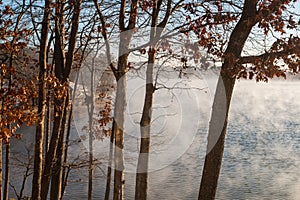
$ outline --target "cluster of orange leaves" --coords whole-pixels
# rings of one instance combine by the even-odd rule
[[[101,109],[98,114],[93,121],[94,121],[93,130],[94,128],[93,132],[95,133],[95,137],[99,140],[103,140],[105,137],[109,137],[110,136],[112,131],[111,124],[113,120],[112,113],[112,100],[110,94],[114,88],[113,86],[106,88],[106,91],[101,92],[98,97],[98,101],[99,99],[101,103],[99,104],[102,104]]]
[[[111,123],[113,119],[112,120],[111,113],[112,108],[111,103],[111,101],[106,101],[105,104],[104,108],[99,112],[99,115],[97,119],[96,118],[97,126],[93,127],[97,130],[95,132],[101,134],[96,134],[96,138],[100,140],[103,140],[104,137],[107,137],[111,135],[111,128],[106,128],[108,127],[107,125]]]
[[[143,0],[141,3],[141,7],[143,11],[147,11],[149,9],[153,8],[154,5],[153,0]]]
[[[234,76],[237,78],[253,79],[254,78],[258,81],[263,81],[268,82],[268,78],[281,77],[286,78],[286,72],[294,73],[298,73],[300,69],[299,70],[300,54],[300,39],[297,37],[291,36],[288,38],[279,39],[274,42],[270,50],[264,54],[252,60],[251,64],[247,64],[247,65],[239,63],[239,61],[235,62],[237,63],[233,68],[229,69],[232,76]]]
[[[294,4],[297,0],[264,0],[257,6],[259,6],[258,13],[259,13],[258,17],[262,20],[259,21],[258,27],[263,29],[265,34],[266,34],[272,29],[283,34],[284,33],[286,33],[285,28],[290,28],[288,29],[295,28],[296,23],[294,20],[292,15],[289,16],[289,19],[287,24],[286,24],[283,13],[287,8],[288,5],[293,2]]]
[[[1,117],[0,126],[0,137],[4,142],[8,142],[9,138],[13,136],[16,130],[24,123],[25,123],[29,126],[33,124],[37,120],[36,117],[35,109],[32,103],[32,99],[37,98],[37,92],[36,94],[35,84],[33,81],[21,80],[14,80],[11,86],[4,88],[2,86],[0,99],[2,104],[0,112]],[[18,137],[20,135],[15,135]]]
[[[22,50],[27,46],[28,37],[31,33],[31,31],[27,29],[16,30],[12,21],[14,13],[10,7],[2,5],[2,1],[0,1],[0,48],[2,56],[0,62],[0,71],[1,75],[0,82],[1,85],[0,90],[0,104],[1,102],[0,111],[0,138],[5,143],[9,142],[9,139],[14,136],[20,138],[21,134],[15,134],[16,130],[23,124],[32,125],[36,120],[36,114],[32,100],[37,98],[36,88],[34,80],[27,80],[20,77],[17,72],[15,65],[14,59],[20,55]],[[24,61],[19,65],[28,65],[28,60],[24,57]]]

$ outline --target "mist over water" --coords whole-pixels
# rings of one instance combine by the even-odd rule
[[[231,109],[228,132],[225,149],[225,155],[220,182],[220,189],[218,193],[219,198],[255,199],[261,198],[268,199],[300,199],[300,134],[300,101],[299,82],[281,81],[271,81],[271,83],[256,83],[245,81],[238,83],[235,91]]]
[[[291,199],[296,200],[300,199],[300,102],[300,81],[272,81],[268,83],[256,83],[252,81],[237,81],[235,88],[231,107],[223,161],[217,194],[217,199]],[[160,90],[155,94],[153,116],[154,121],[151,142],[149,189],[149,199],[179,199],[197,199],[206,148],[206,140],[213,93],[215,85],[215,80],[188,81],[187,86],[203,88],[209,88],[206,90]],[[128,97],[126,123],[125,130],[126,134],[125,147],[126,152],[125,157],[126,164],[125,183],[125,199],[133,199],[135,186],[135,172],[137,160],[139,143],[139,122],[143,103],[144,91],[143,85],[136,87],[136,82],[128,82]],[[104,141],[94,141],[95,150],[94,154],[101,163],[95,170],[94,199],[103,198],[104,194],[106,181],[105,177],[109,142],[106,138]],[[64,199],[87,199],[88,172],[86,168],[71,171],[70,181]],[[87,133],[80,128],[87,124],[86,109],[85,105],[78,104],[74,114],[74,119],[76,126],[73,130],[73,140],[81,138]],[[70,151],[71,159],[75,159],[78,152],[85,156],[87,140],[72,146]],[[15,167],[11,176],[12,184],[19,185],[22,172],[21,167]],[[20,146],[12,145],[14,152],[21,150]],[[30,195],[30,186],[26,190]],[[26,142],[33,142],[33,137]],[[172,80],[168,84],[173,85]]]

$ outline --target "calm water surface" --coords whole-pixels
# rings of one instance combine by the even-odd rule
[[[300,199],[300,87],[300,82],[284,82],[276,81],[267,84],[241,81],[236,84],[231,109],[223,162],[217,195],[217,199],[292,199],[296,200]],[[183,103],[183,99],[174,98],[175,105],[170,104],[166,106],[162,103],[156,103],[156,107],[161,108],[170,107],[163,114],[169,114],[168,118],[171,122],[162,118],[162,108],[152,114],[159,119],[153,125],[155,130],[153,134],[149,183],[149,199],[165,199],[169,200],[182,199],[197,199],[198,192],[205,153],[207,128],[209,116],[209,109],[201,110],[201,106],[209,96],[201,96],[197,112],[200,108],[200,116],[191,111],[192,100],[188,103]],[[128,153],[125,155],[127,172],[125,176],[126,182],[125,187],[126,199],[133,199],[134,195],[135,177],[134,172],[136,164],[138,140],[136,130],[139,115],[134,116],[135,110],[141,107],[129,104],[128,114],[130,123],[126,123],[127,137],[125,146]],[[96,169],[94,189],[94,199],[102,198],[105,190],[105,182],[106,162],[108,141],[104,140],[103,142],[95,142],[95,156],[102,162]],[[87,168],[72,170],[69,184],[64,199],[87,199]],[[14,166],[14,173],[11,174],[12,184],[19,186],[23,168],[19,166]],[[85,123],[80,117],[81,112],[78,112],[76,121],[78,133],[74,128],[73,138],[80,137],[85,133],[78,128]],[[74,146],[71,150],[74,159],[79,152],[84,158],[85,150],[84,144],[80,146]],[[176,139],[172,139],[174,131],[171,127],[180,122],[180,127],[176,129]],[[169,146],[178,146],[173,149],[164,149],[160,146]],[[182,109],[178,112],[172,113],[178,106]],[[131,96],[144,94],[137,91]],[[30,189],[27,184],[26,191],[30,195]],[[15,154],[20,151],[20,147],[14,150]],[[186,94],[179,94],[184,98],[188,98]],[[196,127],[192,127],[195,122],[199,123]],[[175,117],[179,115],[183,117],[179,119]],[[27,138],[27,143],[33,140]],[[12,189],[10,194],[14,194]],[[193,92],[194,95],[199,93]]]

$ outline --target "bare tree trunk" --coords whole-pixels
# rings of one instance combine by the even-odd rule
[[[59,98],[62,88],[56,88],[54,91],[54,122],[50,142],[48,150],[45,157],[45,165],[43,173],[42,182],[42,200],[46,200],[48,195],[49,187],[52,174],[53,167],[56,162],[56,155],[60,138],[64,116],[64,112],[67,105],[67,101],[65,96]],[[63,83],[64,75],[63,75],[65,67],[65,49],[64,51],[65,45],[65,32],[64,25],[65,23],[63,11],[65,6],[65,0],[56,0],[57,5],[55,8],[55,40],[54,51],[55,75],[62,85]],[[51,185],[57,184],[56,182]]]
[[[68,176],[66,174],[66,168],[68,156],[68,152],[70,136],[71,127],[72,117],[73,110],[73,106],[72,104],[69,113],[68,121],[67,132],[65,142],[64,155],[62,169],[62,187],[61,192],[60,199],[63,199],[64,194],[67,184]]]
[[[2,159],[3,149],[2,151],[3,145],[3,141],[1,137],[0,140],[0,200],[2,200],[2,173],[3,169],[2,165],[3,165]],[[0,102],[0,111],[2,111],[3,106],[4,102],[3,104],[3,100],[1,97]],[[0,89],[2,89],[3,85],[3,79],[1,78],[0,81]],[[2,77],[2,71],[0,71],[0,76],[1,74],[0,78],[1,76]],[[0,120],[2,120],[2,115],[0,115]]]
[[[208,140],[205,160],[199,192],[199,199],[211,200],[215,199],[218,182],[222,161],[226,131],[227,127],[228,117],[232,94],[235,82],[235,78],[232,78],[232,74],[231,70],[235,65],[236,60],[240,57],[244,45],[250,33],[252,28],[256,23],[256,8],[257,0],[245,0],[243,12],[241,18],[234,29],[230,37],[229,43],[224,55],[224,62],[222,66],[220,75],[217,86],[212,111],[212,115],[209,127]]]
[[[107,176],[106,187],[105,196],[105,200],[109,200],[110,194],[111,177],[112,167],[112,161],[113,151],[114,135],[114,130],[112,130],[110,138],[109,155],[108,165],[107,170]],[[113,129],[114,127],[114,121],[112,127]]]
[[[63,119],[62,119],[60,132],[59,139],[57,147],[56,156],[56,161],[54,164],[52,171],[51,187],[50,194],[50,200],[59,200],[61,197],[62,183],[62,169],[64,145],[65,130],[67,115],[69,107],[69,96],[67,93],[66,100],[63,116]]]
[[[4,183],[3,198],[4,200],[8,200],[9,182],[10,166],[10,141],[9,139],[6,145],[6,149],[5,164],[5,178]],[[11,91],[12,80],[13,78],[11,72],[10,73],[9,77],[9,81],[8,88],[9,86],[9,91]],[[10,56],[9,62],[9,66],[12,67],[13,65],[13,53],[11,53]],[[12,135],[12,133],[11,124],[9,124],[8,127],[9,130]],[[16,43],[15,42],[15,36],[13,40],[11,43],[12,44]],[[18,21],[17,24],[19,23]],[[16,27],[15,30],[17,29]]]
[[[54,122],[52,134],[48,151],[45,158],[45,165],[43,173],[42,182],[42,200],[46,200],[47,199],[50,182],[50,181],[52,174],[53,164],[55,161],[56,153],[59,140],[59,138],[61,130],[61,126],[63,119],[64,112],[66,104],[66,98],[64,98],[64,101],[60,101],[56,100],[55,103],[56,104],[54,110],[54,111],[58,115],[54,117]],[[62,106],[58,108],[57,104]]]
[[[124,186],[125,182],[124,177],[124,122],[125,118],[126,96],[126,73],[128,66],[129,47],[133,34],[134,29],[136,24],[136,20],[138,13],[138,0],[131,0],[131,8],[129,20],[127,27],[125,27],[125,13],[126,1],[122,0],[120,8],[119,24],[121,32],[120,37],[119,53],[117,73],[113,71],[116,77],[117,82],[116,95],[114,114],[114,127],[113,127],[115,138],[115,159],[114,182],[114,193],[113,200],[122,200],[124,197]]]
[[[24,174],[22,183],[19,195],[20,199],[17,200],[22,200],[23,198],[23,194],[25,187],[26,182],[28,177],[31,175],[30,171],[31,161],[31,157],[29,149],[27,152],[28,160],[28,162],[26,166],[26,169],[25,174]]]
[[[52,103],[51,104],[52,99],[51,95],[52,95],[51,87],[49,84],[47,88],[46,105],[46,109],[45,132],[45,136],[44,155],[44,159],[45,157],[49,147],[50,136],[51,130],[51,113],[52,107],[51,109]],[[51,33],[48,43],[47,52],[47,63],[49,59],[49,54],[51,45],[51,41],[52,43],[54,39],[54,33],[52,30]],[[47,76],[50,76],[52,73],[53,75],[54,64],[55,60],[53,58],[52,61],[51,69],[47,71]]]
[[[45,124],[46,122],[45,131],[45,143],[44,152],[46,153],[48,151],[49,145],[49,141],[51,129],[51,106],[50,97],[51,93],[49,89],[50,89],[48,86],[48,90],[46,100],[47,101],[46,104],[46,117]]]
[[[159,13],[163,0],[157,0],[153,2],[153,7],[151,27],[152,27],[150,34],[150,46],[148,56],[148,61],[146,75],[146,81],[145,96],[143,110],[141,119],[140,124],[141,140],[140,145],[140,150],[138,160],[136,176],[135,197],[136,200],[140,200],[141,199],[146,200],[148,197],[148,172],[150,148],[150,144],[151,124],[152,118],[153,96],[155,91],[154,84],[154,70],[156,51],[156,46],[162,32],[166,25],[171,13],[171,9],[172,1],[168,0],[167,6],[167,10],[165,16],[160,24],[158,24]],[[160,28],[158,31],[158,27]]]
[[[70,135],[71,131],[71,127],[73,111],[73,104],[75,97],[78,84],[80,70],[78,68],[77,74],[76,72],[76,77],[74,85],[74,89],[73,90],[71,94],[70,92],[71,102],[71,106],[68,119],[67,135],[66,136],[65,147],[63,164],[62,177],[62,182],[61,199],[63,199],[65,190],[67,185],[68,177],[70,171],[69,167],[67,171],[66,172],[68,156],[69,142]],[[84,60],[86,49],[90,40],[88,39],[85,44],[83,48],[83,49],[79,63],[79,68],[81,67]]]
[[[70,93],[71,99],[71,107],[69,113],[68,122],[67,133],[65,143],[64,157],[63,161],[62,180],[62,187],[61,194],[61,198],[62,200],[64,196],[64,192],[66,188],[68,179],[68,172],[66,172],[68,156],[68,152],[70,139],[71,128],[73,111],[73,101],[74,101],[78,83],[79,75],[79,69],[76,76],[76,78],[73,91]],[[84,56],[82,55],[80,64],[79,65],[80,67]],[[83,53],[84,55],[85,50],[84,49]]]
[[[110,51],[110,46],[108,40],[107,32],[106,27],[106,22],[105,18],[102,13],[99,5],[97,1],[98,0],[94,0],[94,4],[96,8],[98,14],[100,18],[101,23],[103,28],[102,29],[102,36],[103,36],[106,48],[106,54],[107,62],[109,65],[116,79],[116,70],[113,65],[111,58]],[[105,194],[105,200],[109,200],[110,194],[111,178],[112,166],[113,146],[115,134],[115,130],[114,129],[115,125],[115,121],[113,121],[112,128],[111,136],[110,137],[109,156],[107,171],[106,189]]]
[[[150,53],[149,57],[146,75],[146,91],[145,95],[143,111],[142,116],[140,123],[141,138],[139,158],[138,159],[136,178],[135,198],[136,200],[143,199],[147,200],[148,180],[148,167],[149,163],[150,143],[150,136],[151,126],[152,114],[153,96],[154,92],[153,79],[153,70],[155,59],[155,53]]]
[[[89,171],[88,169],[89,173],[88,190],[88,200],[92,200],[93,184],[94,168],[94,164],[93,147],[93,134],[91,130],[89,133]]]
[[[57,93],[54,99],[54,122],[52,134],[49,149],[46,155],[45,162],[45,166],[43,174],[42,187],[42,200],[46,200],[48,193],[53,164],[56,156],[58,143],[60,138],[62,128],[65,129],[65,121],[64,112],[68,107],[69,102],[68,100],[69,86],[68,82],[72,64],[74,59],[74,55],[78,30],[80,13],[81,0],[74,1],[72,5],[74,6],[73,10],[71,29],[69,37],[68,50],[65,54],[65,41],[64,43],[65,36],[64,23],[65,19],[64,18],[65,0],[57,0],[56,13],[57,17],[55,23],[55,48],[54,52],[55,66],[55,75],[64,87],[67,87],[65,96],[60,99],[58,93],[62,91],[56,91]],[[60,195],[61,191],[56,194]]]
[[[3,165],[2,158],[2,152],[3,154],[2,147],[3,147],[2,143],[2,139],[0,139],[0,200],[2,200],[3,199],[2,194],[2,168],[3,170],[2,165]],[[2,102],[1,104],[1,110],[2,108]]]
[[[120,200],[124,198],[124,186],[125,182],[124,177],[124,123],[125,115],[126,93],[126,72],[128,65],[129,47],[133,34],[134,29],[136,25],[136,21],[138,13],[138,4],[139,0],[134,0],[130,1],[130,15],[128,19],[128,26],[125,25],[126,17],[126,6],[127,2],[126,0],[122,0],[120,4],[119,21],[120,37],[119,52],[118,65],[116,69],[112,63],[111,64],[110,49],[109,44],[107,40],[106,25],[105,19],[101,12],[100,8],[96,0],[94,2],[102,24],[102,34],[105,41],[106,51],[108,63],[117,81],[116,97],[115,102],[114,115],[113,128],[115,139],[115,157],[114,164],[115,162],[114,179],[114,187],[113,200]]]
[[[114,182],[114,194],[113,199],[115,200],[119,200],[123,199],[124,186],[125,182],[124,177],[124,126],[125,110],[126,94],[125,90],[126,86],[126,81],[125,74],[117,83],[117,87],[115,105],[114,123],[115,137],[115,161]]]
[[[8,200],[9,183],[9,179],[10,169],[9,164],[10,166],[10,143],[9,141],[6,145],[6,149],[5,166],[5,180],[4,185],[3,198],[4,200]]]
[[[94,165],[93,146],[94,135],[93,134],[93,123],[94,105],[94,77],[95,63],[95,59],[97,55],[97,52],[93,58],[92,64],[92,68],[90,69],[91,73],[90,82],[90,103],[88,107],[89,121],[89,131],[88,129],[89,137],[89,172],[88,191],[88,200],[92,200],[93,184]]]
[[[32,200],[41,200],[41,185],[42,181],[43,159],[43,152],[44,130],[45,109],[46,107],[45,103],[46,97],[45,88],[46,84],[45,83],[47,64],[46,60],[47,56],[46,57],[47,47],[47,40],[49,29],[50,19],[49,21],[51,9],[50,8],[51,0],[46,0],[45,5],[43,21],[42,26],[40,48],[39,63],[40,67],[39,78],[39,95],[38,112],[39,116],[38,121],[36,128],[35,148],[34,161],[34,169],[32,187]]]
[[[221,166],[226,132],[230,102],[235,81],[235,79],[221,75],[218,82],[214,101],[211,120],[209,128],[209,132],[207,148],[208,148],[204,166],[199,194],[199,199],[214,199],[218,182],[219,175]],[[220,123],[224,123],[223,128],[220,127]],[[221,133],[219,132],[218,128],[221,128]]]

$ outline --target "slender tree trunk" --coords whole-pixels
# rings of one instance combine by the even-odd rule
[[[123,199],[124,187],[125,182],[124,177],[124,123],[125,117],[126,95],[126,75],[124,72],[117,82],[117,86],[115,104],[113,128],[115,132],[115,159],[114,182],[114,193],[113,200],[119,200]],[[122,55],[119,59],[119,63],[120,69],[123,69],[123,73],[127,67],[128,59],[128,54],[126,55]]]
[[[0,140],[0,200],[2,200],[2,174],[3,169],[2,165],[3,165],[2,159],[3,149],[2,151],[3,145],[3,141],[1,137]],[[0,71],[0,89],[2,89],[3,85],[2,71]],[[2,111],[3,106],[4,102],[3,104],[3,100],[1,97],[0,102],[0,111]],[[0,120],[2,120],[2,115],[0,115]]]
[[[107,170],[107,176],[106,187],[105,196],[105,200],[109,200],[110,194],[111,177],[112,169],[112,161],[113,151],[114,135],[114,130],[112,130],[110,138],[109,154],[109,158]],[[114,121],[112,127],[113,129],[114,127]]]
[[[232,94],[234,88],[235,80],[233,72],[231,70],[236,66],[236,61],[240,56],[244,45],[250,33],[252,28],[256,23],[256,8],[257,0],[245,0],[242,16],[231,34],[227,49],[224,54],[224,62],[222,66],[221,71],[216,90],[212,111],[211,121],[210,121],[207,147],[205,160],[199,192],[198,198],[202,200],[211,200],[215,199],[217,187],[222,161],[228,117]]]
[[[40,200],[41,196],[42,170],[43,170],[43,152],[44,130],[45,109],[46,107],[45,103],[46,97],[45,89],[46,83],[45,83],[47,64],[46,60],[47,44],[47,40],[49,29],[50,19],[49,21],[50,15],[50,8],[51,0],[45,0],[45,4],[44,15],[42,25],[41,38],[40,46],[39,63],[40,67],[39,78],[39,93],[38,112],[39,116],[37,125],[36,126],[35,150],[34,157],[34,167],[32,187],[32,200]]]
[[[95,59],[97,55],[97,52],[94,58],[93,58],[91,71],[90,84],[90,96],[91,100],[90,101],[90,108],[88,105],[89,121],[89,163],[89,172],[88,191],[88,200],[92,200],[93,184],[94,165],[93,146],[94,135],[93,134],[93,123],[94,105],[94,77],[95,63]]]
[[[146,87],[144,103],[143,111],[142,116],[140,123],[141,141],[140,146],[140,150],[137,167],[136,179],[135,198],[136,200],[143,199],[147,200],[148,180],[148,167],[149,163],[150,143],[150,134],[151,128],[152,112],[153,96],[154,92],[153,79],[153,70],[155,59],[155,53],[151,53],[149,57],[146,75]]]
[[[161,0],[153,1],[153,7],[151,27],[152,27],[150,34],[150,45],[148,55],[148,61],[146,75],[146,81],[145,96],[143,110],[141,119],[140,124],[141,140],[140,145],[140,150],[138,160],[136,176],[135,197],[136,200],[140,200],[141,199],[146,200],[148,197],[148,172],[150,152],[150,143],[151,125],[152,117],[153,97],[155,90],[154,85],[154,70],[156,51],[156,46],[160,36],[167,23],[170,13],[172,1],[168,1],[167,11],[165,16],[161,23],[158,25],[159,12],[163,1]],[[158,30],[159,25],[160,29]]]
[[[62,127],[61,126],[63,119],[64,112],[66,104],[66,97],[62,99],[64,100],[55,100],[55,104],[54,113],[58,114],[54,117],[54,122],[52,134],[48,151],[45,158],[45,165],[43,173],[42,182],[42,200],[46,200],[47,199],[50,182],[50,181],[52,174],[53,164],[55,161],[56,153],[59,140],[60,133]],[[60,106],[57,105],[62,105]]]
[[[25,187],[25,186],[27,179],[30,175],[30,160],[26,167],[26,171],[24,175],[20,191],[20,196],[19,194],[20,199],[18,200],[22,200],[23,198],[23,194]]]
[[[6,145],[6,149],[5,166],[5,181],[4,186],[3,197],[4,195],[3,199],[5,200],[8,200],[9,182],[10,166],[9,167],[10,163],[10,145],[9,141]]]
[[[45,143],[44,152],[46,153],[48,151],[49,145],[49,141],[51,129],[51,106],[50,97],[51,93],[49,89],[50,89],[48,86],[48,90],[46,100],[47,101],[46,106],[46,117],[45,124],[46,122],[45,131]]]
[[[125,29],[125,11],[126,1],[122,0],[119,21],[120,28],[121,32],[120,37],[119,51],[118,66],[117,71],[113,71],[115,75],[117,82],[116,95],[114,113],[114,118],[113,127],[115,139],[115,155],[114,186],[114,191],[113,200],[122,200],[124,197],[124,186],[125,182],[124,177],[124,123],[125,119],[126,97],[126,72],[128,68],[129,45],[133,35],[133,29],[135,28],[137,13],[137,8],[138,0],[131,0],[131,10],[130,14],[129,23]]]
[[[3,197],[2,194],[2,170],[3,172],[2,168],[3,170],[2,165],[3,165],[2,158],[2,152],[3,154],[2,147],[3,147],[2,143],[2,139],[0,139],[0,200],[4,199],[1,197]],[[2,108],[2,102],[1,104],[1,110]]]
[[[56,161],[54,164],[52,171],[51,187],[50,194],[50,200],[59,200],[61,197],[62,183],[62,169],[64,146],[65,129],[67,116],[68,111],[69,107],[69,96],[67,93],[66,100],[63,116],[63,120],[62,118],[60,133],[57,147],[56,156]]]
[[[5,164],[5,176],[4,185],[3,196],[3,200],[8,200],[9,182],[10,166],[10,140],[9,140],[6,145],[6,149]],[[9,84],[8,82],[9,91],[11,91],[12,79],[13,81],[12,73],[9,73]],[[9,66],[12,67],[13,65],[13,53],[11,53],[10,56],[9,62]],[[9,124],[8,127],[11,135],[12,133],[11,124]],[[13,40],[11,43],[12,44],[16,43],[15,42],[15,36]],[[16,28],[15,29],[16,31]]]
[[[92,200],[93,184],[94,168],[94,164],[93,147],[93,134],[91,130],[89,132],[89,171],[88,169],[89,173],[88,188],[88,200]]]
[[[38,113],[40,113],[39,119],[39,123],[37,124],[36,131],[35,151],[34,168],[33,178],[32,191],[32,196],[33,200],[40,200],[41,190],[41,182],[42,172],[43,166],[42,168],[43,162],[43,149],[44,133],[45,103],[45,94],[44,87],[45,83],[41,83],[42,82],[44,82],[44,76],[42,76],[42,81],[40,79],[40,83],[43,86],[39,86],[39,100]]]
[[[43,173],[42,182],[42,195],[41,199],[46,200],[48,195],[49,187],[54,165],[54,162],[56,165],[56,156],[61,133],[64,116],[64,112],[67,105],[67,99],[65,94],[63,94],[63,97],[58,97],[62,95],[60,94],[63,88],[55,88],[54,93],[54,119],[52,132],[48,150],[45,157],[45,165]],[[56,2],[57,6],[55,8],[55,34],[54,57],[54,62],[55,66],[54,71],[56,77],[60,83],[60,84],[64,84],[63,80],[65,76],[63,75],[65,67],[65,50],[64,52],[65,44],[65,34],[64,23],[65,25],[64,15],[63,11],[65,6],[65,0],[57,0]],[[52,183],[53,186],[58,183]],[[51,197],[53,198],[53,194]]]
[[[65,52],[65,29],[64,31],[65,22],[64,13],[66,2],[65,0],[57,0],[56,12],[55,25],[55,45],[54,49],[55,69],[55,75],[63,86],[66,87],[66,93],[63,98],[59,98],[60,94],[62,88],[59,88],[55,95],[54,100],[54,124],[48,151],[45,158],[45,167],[43,172],[42,185],[42,200],[46,200],[48,193],[53,164],[55,160],[57,152],[57,147],[60,139],[61,131],[65,129],[65,125],[66,117],[64,117],[65,109],[68,110],[69,86],[69,77],[74,57],[80,14],[80,8],[82,0],[77,0],[73,1],[73,13],[71,21],[71,29],[69,37],[68,50],[69,51]],[[57,195],[61,195],[61,191],[57,191]],[[60,188],[62,184],[58,184]],[[51,196],[54,198],[55,194]],[[61,160],[60,163],[61,166]]]
[[[76,92],[79,78],[79,69],[76,75],[76,79],[74,84],[74,88],[72,92],[71,94],[70,92],[71,100],[71,106],[68,119],[68,124],[66,138],[65,143],[64,158],[63,163],[62,180],[62,184],[61,199],[63,199],[65,190],[67,185],[68,176],[68,172],[66,172],[68,156],[68,152],[70,139],[71,130],[72,122],[73,108],[73,104],[75,97]],[[82,57],[79,65],[80,67],[83,59],[83,58],[83,54]],[[83,53],[84,55],[85,50],[84,49]]]
[[[45,157],[49,147],[50,136],[51,130],[51,120],[52,102],[51,104],[52,99],[51,95],[52,95],[51,87],[49,84],[47,88],[46,105],[46,109],[45,134],[44,156],[45,159]],[[47,64],[49,60],[49,51],[50,53],[51,42],[53,42],[54,37],[54,33],[52,30],[51,33],[48,43],[47,50]],[[47,76],[49,76],[54,73],[53,72],[54,68],[54,64],[55,60],[53,58],[52,60],[51,69],[47,70]]]
[[[102,35],[105,43],[106,51],[106,56],[107,62],[109,65],[115,77],[116,78],[117,78],[116,73],[116,71],[111,60],[110,47],[108,39],[106,25],[106,21],[104,16],[101,11],[100,6],[97,0],[94,0],[94,3],[102,25]],[[105,200],[109,200],[110,194],[111,179],[112,167],[112,166],[113,146],[115,134],[115,130],[114,129],[115,125],[115,121],[113,120],[111,136],[110,137],[109,154],[107,172],[106,188],[105,195]]]
[[[65,143],[64,154],[62,170],[62,184],[61,195],[60,199],[63,199],[65,190],[67,185],[68,176],[66,174],[66,168],[68,156],[68,152],[70,137],[71,127],[72,117],[73,109],[73,105],[71,105],[71,106],[68,119],[68,124],[66,138]]]

